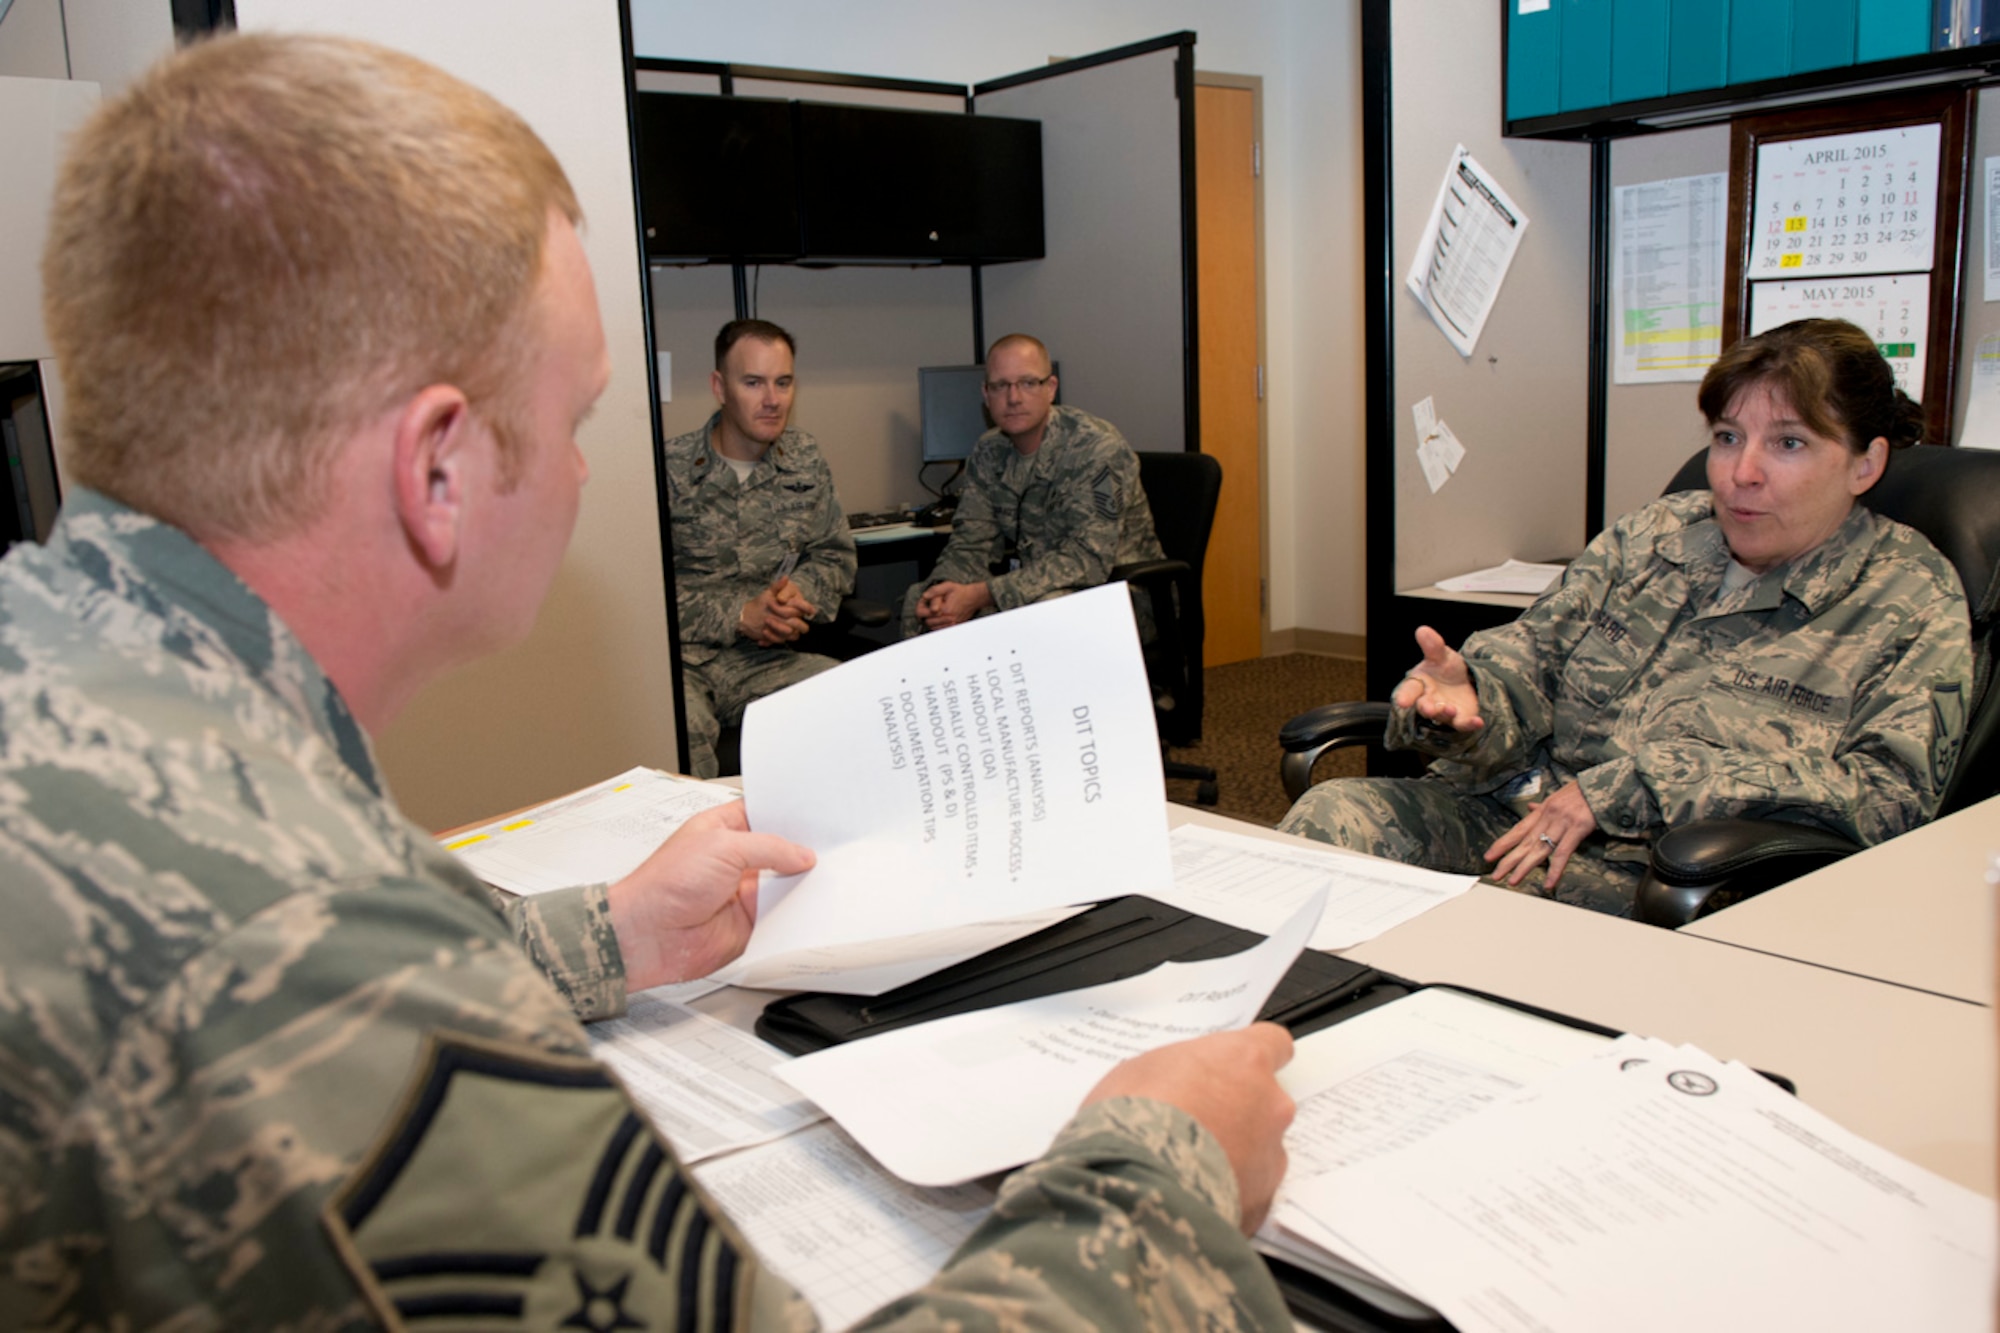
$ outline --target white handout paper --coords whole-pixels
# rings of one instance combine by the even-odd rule
[[[1249,1025],[1316,927],[1326,894],[1321,890],[1264,942],[1233,956],[1190,963],[1168,963],[1126,980],[922,1023],[807,1055],[778,1069],[779,1075],[812,1099],[889,1170],[915,1185],[952,1185],[1019,1165],[1041,1155],[1097,1082],[1119,1061],[1176,1041]]]
[[[965,949],[900,975],[885,966],[909,937],[1171,886],[1164,789],[1152,706],[1127,589],[1114,584],[933,633],[875,652],[750,705],[743,728],[744,792],[751,826],[813,847],[818,864],[802,876],[770,879],[760,896],[758,923],[745,955],[720,978],[742,985],[878,993],[886,976],[918,976],[968,953]],[[844,981],[845,954],[872,969],[861,985]],[[904,953],[936,957],[941,951],[916,939]],[[971,953],[1002,942],[987,937]]]

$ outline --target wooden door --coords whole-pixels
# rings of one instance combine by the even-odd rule
[[[1196,140],[1200,425],[1203,451],[1216,457],[1223,469],[1222,494],[1204,571],[1203,602],[1206,619],[1205,666],[1259,658],[1263,651],[1263,501],[1260,378],[1256,107],[1252,88],[1196,84]]]

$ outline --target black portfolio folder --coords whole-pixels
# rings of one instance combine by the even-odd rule
[[[803,1054],[846,1041],[944,1017],[1129,978],[1168,961],[1195,961],[1239,953],[1264,937],[1139,895],[1109,900],[1036,933],[874,997],[803,992],[768,1004],[754,1027],[758,1036],[792,1054]],[[1368,967],[1313,950],[1305,950],[1277,986],[1259,1017],[1284,1024],[1297,1036],[1406,994],[1414,987]]]

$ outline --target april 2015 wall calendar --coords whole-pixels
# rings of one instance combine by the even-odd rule
[[[1872,273],[1924,272],[1933,268],[1941,131],[1936,123],[1760,143],[1757,147],[1753,223],[1747,277],[1751,280]]]
[[[1756,283],[1752,285],[1749,332],[1752,336],[1799,318],[1842,318],[1859,326],[1873,338],[1894,371],[1898,386],[1913,399],[1922,401],[1930,318],[1930,279],[1924,274],[1855,276]]]

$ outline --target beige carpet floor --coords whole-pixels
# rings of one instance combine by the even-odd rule
[[[1205,698],[1202,741],[1197,746],[1173,749],[1169,757],[1212,766],[1217,770],[1220,798],[1215,811],[1266,826],[1275,824],[1289,808],[1279,778],[1278,730],[1289,717],[1321,704],[1364,698],[1364,667],[1359,661],[1298,653],[1208,668],[1204,674]],[[1330,754],[1318,767],[1318,778],[1362,775],[1364,751],[1359,747]],[[1181,804],[1195,804],[1195,782],[1168,780],[1168,799]]]

